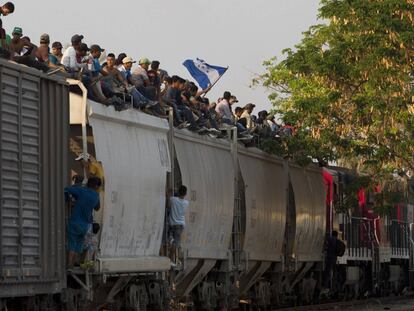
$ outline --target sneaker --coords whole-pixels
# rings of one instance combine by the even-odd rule
[[[221,131],[218,130],[214,128],[212,128],[208,129],[209,132],[213,134],[217,134],[217,135],[221,134]]]
[[[196,130],[197,133],[201,135],[206,134],[208,133],[208,129],[206,127],[202,127],[198,130]]]
[[[197,126],[190,126],[192,125],[188,126],[188,130],[195,132],[199,132],[201,129]]]
[[[249,134],[246,135],[244,135],[240,138],[237,139],[239,140],[244,140],[242,141],[251,140],[255,137]]]
[[[188,122],[184,121],[184,122],[178,125],[177,128],[179,129],[183,129],[189,127],[190,125]]]
[[[157,101],[148,101],[148,102],[145,107],[146,108],[150,108],[155,106],[159,104],[158,103]]]

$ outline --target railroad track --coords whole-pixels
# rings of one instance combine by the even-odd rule
[[[348,307],[355,307],[355,310],[358,310],[357,307],[361,307],[364,305],[371,305],[380,307],[382,306],[386,308],[386,305],[394,302],[407,300],[414,299],[414,294],[409,294],[411,295],[401,296],[383,297],[349,301],[341,301],[324,303],[315,305],[311,305],[291,307],[286,308],[276,309],[274,311],[280,310],[285,311],[312,311],[310,310],[316,311],[331,310]]]

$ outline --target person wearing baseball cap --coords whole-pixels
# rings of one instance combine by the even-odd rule
[[[132,57],[128,56],[123,58],[122,63],[118,68],[121,73],[124,80],[128,83],[129,87],[129,92],[133,99],[133,104],[134,108],[141,108],[158,109],[158,102],[150,100],[135,87],[131,80],[132,72],[131,74],[131,69],[133,65],[137,61],[134,61]]]
[[[88,68],[91,73],[93,77],[97,77],[102,71],[102,67],[99,60],[101,56],[102,52],[106,51],[103,49],[98,45],[95,44],[90,47],[90,54],[88,62]]]
[[[152,100],[156,100],[156,88],[151,85],[150,80],[148,74],[149,67],[151,63],[149,59],[145,57],[139,60],[139,65],[134,71],[132,75],[131,79],[133,83],[136,87],[143,95]]]
[[[76,34],[72,36],[71,40],[72,46],[76,46],[81,44],[83,39],[85,38],[83,37],[85,36]]]
[[[71,40],[72,46],[68,47],[64,52],[61,61],[62,65],[63,65],[71,72],[76,72],[80,70],[85,65],[80,62],[78,62],[78,57],[80,57],[80,55],[85,54],[85,56],[88,50],[86,45],[86,49],[85,50],[85,45],[81,47],[83,38],[85,37],[82,35],[76,34],[72,36]]]
[[[232,105],[239,102],[236,96],[234,95],[232,95],[229,101],[230,105]]]
[[[139,66],[134,70],[133,75],[138,76],[142,76],[139,82],[141,82],[145,88],[149,83],[149,78],[147,74],[147,72],[151,63],[149,59],[144,57],[139,60]]]
[[[21,27],[14,27],[13,31],[12,32],[12,39],[10,43],[10,50],[16,55],[20,55],[20,53],[23,48],[24,44],[22,40],[21,39],[23,35],[23,31]]]
[[[37,58],[40,62],[43,62],[49,65],[49,48],[50,38],[48,34],[45,33],[40,36],[40,44],[36,51],[36,54],[35,54]]]
[[[132,57],[128,56],[127,56],[122,59],[122,65],[119,66],[118,69],[122,74],[124,78],[128,81],[130,80],[131,74],[131,69],[134,63],[136,63],[136,62]]]

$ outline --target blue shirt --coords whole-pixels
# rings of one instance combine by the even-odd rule
[[[49,62],[55,65],[58,65],[59,63],[59,62],[56,56],[55,56],[51,54],[49,54]]]
[[[169,103],[171,104],[175,104],[178,106],[179,106],[183,105],[181,96],[181,92],[180,90],[169,87],[167,90],[166,94],[164,96],[164,100]]]
[[[95,191],[88,188],[72,186],[65,188],[65,192],[73,196],[76,200],[75,206],[73,207],[71,215],[69,221],[69,223],[77,224],[86,227],[93,222],[93,211],[99,204],[99,194]]]
[[[93,64],[93,75],[95,76],[99,75],[100,71],[101,73],[102,68],[101,66],[98,58],[95,58],[92,60]]]

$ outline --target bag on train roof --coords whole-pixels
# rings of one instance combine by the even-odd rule
[[[337,240],[335,250],[335,252],[336,256],[341,257],[345,254],[346,246],[344,242],[342,240],[338,239]]]

